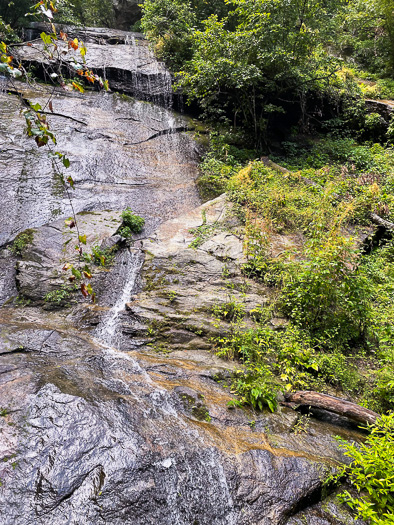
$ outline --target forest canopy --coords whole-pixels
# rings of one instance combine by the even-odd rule
[[[390,78],[394,71],[394,18],[392,2],[388,0],[369,1],[317,0],[230,0],[207,2],[184,0],[146,0],[143,5],[142,27],[155,46],[156,53],[176,72],[180,88],[187,96],[190,103],[196,103],[205,115],[215,120],[243,127],[260,147],[264,143],[272,121],[281,122],[281,114],[293,118],[295,124],[301,118],[304,127],[314,117],[312,107],[315,98],[323,99],[330,104],[329,113],[322,118],[329,120],[341,113],[344,119],[349,105],[363,94],[354,77],[377,74],[383,78]],[[362,119],[352,124],[358,130],[364,125]]]

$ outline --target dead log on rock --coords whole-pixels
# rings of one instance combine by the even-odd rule
[[[393,223],[382,218],[375,213],[371,213],[371,218],[374,223],[380,226],[385,229],[392,231],[394,231],[394,223]]]
[[[297,406],[302,406],[321,409],[346,417],[357,423],[364,424],[374,424],[379,416],[379,414],[351,402],[332,396],[312,391],[298,391],[293,393],[289,393],[285,395],[286,402],[295,404]]]

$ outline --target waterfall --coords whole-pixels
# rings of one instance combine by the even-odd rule
[[[143,262],[143,254],[138,250],[130,248],[124,251],[120,258],[120,266],[119,271],[116,276],[116,281],[114,284],[114,292],[118,294],[113,305],[110,309],[102,318],[96,330],[95,337],[102,343],[115,348],[119,348],[121,339],[121,334],[119,330],[119,318],[136,285],[136,281]]]

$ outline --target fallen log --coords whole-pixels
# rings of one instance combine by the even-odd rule
[[[371,213],[371,218],[374,223],[384,228],[385,229],[392,231],[394,231],[394,223],[393,223],[382,218],[375,213]]]
[[[302,406],[326,410],[335,414],[346,417],[357,423],[366,424],[374,424],[379,416],[379,414],[351,402],[332,396],[312,391],[298,391],[296,392],[285,394],[285,402],[295,404],[297,407]]]

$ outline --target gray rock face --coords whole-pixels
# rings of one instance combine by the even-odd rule
[[[52,102],[56,115],[48,116],[51,128],[58,136],[57,148],[69,157],[71,166],[66,173],[74,178],[76,190],[71,193],[75,212],[111,209],[120,210],[130,206],[135,213],[147,218],[146,232],[152,231],[159,223],[198,204],[198,197],[194,183],[197,173],[198,150],[192,137],[180,131],[187,128],[187,120],[163,108],[111,94],[88,94],[80,95],[59,93]],[[44,148],[38,149],[35,142],[24,137],[24,120],[20,113],[21,105],[16,97],[0,93],[0,172],[4,174],[0,182],[0,246],[10,241],[21,231],[71,215],[70,203],[53,171],[52,162]],[[25,92],[26,96],[45,105],[45,92]]]
[[[229,413],[225,403],[232,397],[222,387],[207,377],[207,364],[197,363],[186,354],[178,359],[120,351],[110,348],[70,325],[65,314],[52,314],[50,318],[31,308],[19,311],[3,310],[0,314],[2,326],[1,349],[2,382],[0,386],[1,405],[7,412],[0,419],[2,465],[0,503],[3,523],[15,525],[76,523],[93,524],[203,524],[283,524],[298,510],[318,498],[322,480],[332,461],[340,459],[333,437],[339,428],[312,422],[308,435],[301,439],[290,433],[295,414],[286,410],[282,415],[254,414],[238,410]],[[185,395],[197,409],[203,404],[209,417],[197,417],[192,407],[185,407]],[[253,431],[248,424],[251,418],[256,420]]]
[[[120,91],[141,100],[149,101],[170,108],[173,99],[171,75],[161,62],[157,61],[142,34],[108,29],[99,29],[89,28],[83,29],[64,26],[62,28],[70,38],[76,38],[88,43],[86,57],[86,66],[92,69],[104,79],[108,79],[110,88],[114,91]],[[33,65],[35,75],[41,76],[44,80],[48,80],[46,68],[55,61],[43,54],[43,44],[39,37],[40,32],[44,30],[48,32],[48,26],[37,24],[28,31],[29,38],[39,38],[30,46],[23,46],[15,49],[14,53],[28,70]],[[63,58],[64,62],[69,64],[73,76],[76,74],[72,64],[81,62],[80,51],[69,51]],[[67,44],[59,40],[58,45],[60,51],[67,49]],[[63,70],[66,77],[71,73],[64,66]]]

